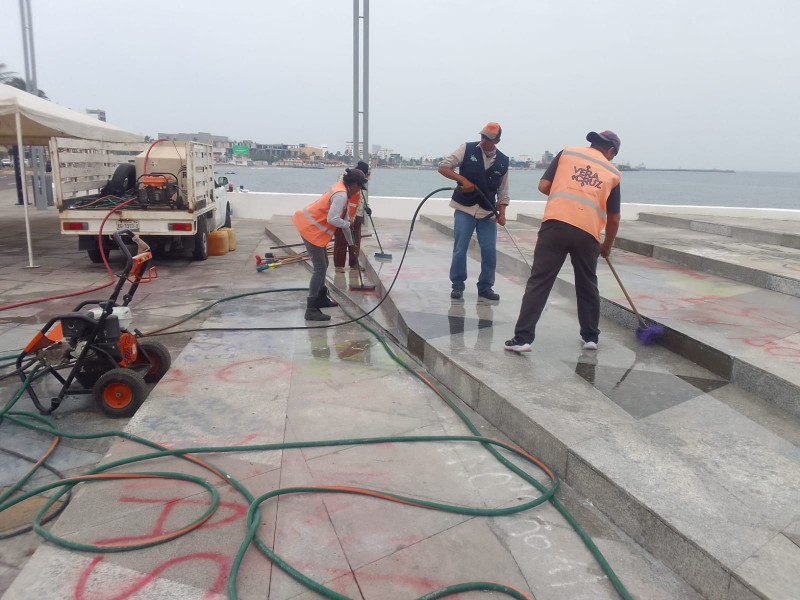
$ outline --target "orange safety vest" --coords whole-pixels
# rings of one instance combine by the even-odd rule
[[[332,239],[337,228],[330,224],[327,219],[331,204],[330,200],[334,193],[339,192],[347,193],[347,186],[342,182],[337,182],[316,201],[302,209],[295,212],[291,220],[303,239],[318,247],[325,247]],[[350,221],[354,219],[360,195],[358,190],[348,198],[348,202],[342,215],[342,219],[347,214]]]
[[[620,183],[620,173],[598,150],[591,148],[567,147],[562,151],[543,216],[543,221],[553,219],[565,222],[592,234],[598,241],[607,221],[606,204],[611,192]]]

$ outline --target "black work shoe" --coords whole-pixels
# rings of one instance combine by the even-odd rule
[[[331,319],[331,316],[322,312],[319,308],[309,308],[305,310],[304,319],[307,321],[327,321]]]
[[[496,301],[500,301],[500,295],[496,293],[491,289],[489,289],[478,293],[478,296],[489,300]]]
[[[337,302],[330,297],[329,292],[326,286],[323,286],[320,290],[318,297],[318,304],[317,308],[331,308],[340,306]]]
[[[451,299],[461,299],[463,295],[463,293],[461,290],[457,290],[453,289],[450,295]]]

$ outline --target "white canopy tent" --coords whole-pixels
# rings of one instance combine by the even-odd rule
[[[119,129],[88,116],[4,84],[0,84],[0,145],[18,145],[21,155],[23,145],[47,145],[52,137],[75,138],[113,142],[136,142],[144,140],[144,136]],[[33,256],[29,222],[25,165],[23,159],[20,163],[23,183],[23,200],[29,260],[29,267],[33,267]]]

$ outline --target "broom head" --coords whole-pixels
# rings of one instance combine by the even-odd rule
[[[656,323],[647,323],[643,320],[642,320],[636,330],[636,339],[643,345],[648,345],[654,342],[658,338],[663,335],[665,329],[663,325]]]

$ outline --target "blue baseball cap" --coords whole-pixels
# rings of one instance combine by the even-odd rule
[[[595,132],[589,132],[585,139],[591,143],[598,143],[604,145],[609,143],[613,145],[617,153],[619,152],[621,143],[620,138],[613,132],[609,130],[606,130],[599,133]]]

